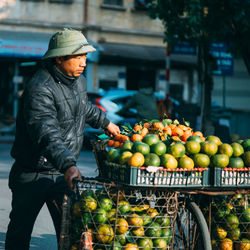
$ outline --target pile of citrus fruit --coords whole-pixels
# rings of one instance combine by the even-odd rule
[[[148,166],[161,166],[168,169],[176,169],[177,167],[185,169],[202,168],[213,166],[223,168],[239,168],[250,167],[250,138],[243,141],[234,142],[230,144],[222,142],[219,137],[212,135],[206,137],[199,131],[193,131],[189,126],[181,124],[177,121],[166,119],[162,121],[155,120],[148,122],[136,124],[133,128],[129,127],[124,127],[122,133],[107,141],[107,152],[106,157],[108,162],[111,162],[135,167]]]
[[[211,224],[212,232],[211,236],[212,238],[212,243],[213,249],[220,250],[234,250],[232,249],[241,250],[250,250],[250,209],[248,200],[249,196],[240,194],[221,197],[215,197],[212,203],[212,220],[211,218],[212,226]]]
[[[93,249],[113,249],[118,250],[123,249],[128,250],[151,249],[168,249],[172,239],[172,230],[174,223],[175,214],[171,208],[171,214],[167,213],[169,205],[168,200],[171,194],[164,192],[153,194],[147,191],[143,192],[137,192],[125,190],[111,190],[107,191],[107,189],[91,190],[86,189],[81,194],[80,200],[76,201],[72,207],[72,217],[71,232],[72,246],[70,250],[79,249],[79,242],[82,232],[89,231],[92,237],[92,245]],[[176,210],[176,205],[174,205]]]

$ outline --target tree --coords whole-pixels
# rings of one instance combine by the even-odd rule
[[[170,51],[174,46],[176,42],[184,42],[195,43],[198,48],[198,64],[199,80],[202,86],[203,97],[202,124],[202,130],[206,133],[206,125],[210,120],[211,94],[213,82],[212,74],[213,64],[213,59],[210,54],[210,46],[212,42],[225,42],[232,53],[236,55],[241,55],[244,60],[250,75],[250,0],[163,0],[147,0],[150,2],[149,9],[150,16],[153,18],[159,18],[163,22],[165,29],[165,40],[168,44]]]

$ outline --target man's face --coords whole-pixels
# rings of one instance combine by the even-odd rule
[[[78,77],[83,73],[84,69],[86,66],[86,60],[87,54],[82,54],[78,55],[72,55],[65,57],[56,57],[56,65],[59,70],[64,74],[71,77]]]

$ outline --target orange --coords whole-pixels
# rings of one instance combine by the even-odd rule
[[[134,214],[129,215],[127,220],[129,225],[133,227],[138,228],[143,226],[143,218],[137,214],[136,213],[132,213]]]
[[[233,155],[233,149],[231,145],[227,143],[222,143],[224,144],[219,145],[218,149],[218,153],[223,154],[229,155],[227,156],[230,157]]]
[[[221,145],[222,143],[219,137],[212,135],[210,135],[206,137],[207,142],[208,141],[212,141],[215,142],[219,147],[220,143]]]
[[[95,237],[99,242],[104,243],[109,243],[113,240],[114,236],[114,233],[112,227],[109,225],[107,225],[103,224],[105,225],[100,225],[97,230],[97,235],[96,233]]]
[[[94,222],[98,224],[102,224],[106,222],[108,218],[107,219],[107,214],[106,210],[103,209],[103,208],[100,208],[96,209],[93,213],[92,211],[93,215],[93,218]]]
[[[233,214],[230,214],[225,217],[226,227],[228,230],[232,230],[238,228],[239,224],[239,220],[237,216]]]
[[[160,165],[168,169],[176,169],[178,165],[178,163],[176,159],[170,154],[164,154],[159,158],[161,159],[161,163]]]
[[[212,157],[212,163],[214,167],[218,167],[222,168],[227,167],[229,163],[229,159],[228,155],[224,154],[217,154],[213,156]]]
[[[202,142],[202,138],[199,136],[194,136],[192,135],[188,137],[187,141],[193,141]]]
[[[118,148],[120,147],[120,142],[118,141],[114,141],[113,147]]]
[[[250,139],[244,139],[242,143],[241,144],[243,147],[245,151],[249,151],[250,149]]]
[[[82,207],[84,211],[92,211],[96,209],[97,207],[97,201],[92,197],[88,196],[81,200],[81,209]]]
[[[191,135],[192,135],[192,131],[191,130],[188,130],[184,131],[183,135],[181,137],[182,140],[186,142]]]
[[[138,134],[133,134],[130,139],[130,140],[134,142],[135,141],[142,141],[143,137],[142,135]]]
[[[215,233],[216,238],[220,239],[221,240],[225,238],[226,238],[227,234],[227,231],[221,227],[219,226],[217,226],[214,233]]]
[[[167,243],[168,244],[169,243],[172,237],[172,232],[170,228],[164,228],[163,227],[161,236]]]
[[[244,167],[244,163],[242,159],[243,158],[237,157],[231,157],[229,160],[229,162],[228,167],[235,168],[242,168]]]
[[[250,151],[248,151],[244,153],[242,158],[243,158],[245,166],[248,167],[250,167]]]
[[[121,152],[126,151],[132,151],[133,142],[131,141],[125,141],[121,147],[121,149],[120,147]]]
[[[149,130],[148,132],[148,128],[145,127],[141,130],[140,135],[144,137],[147,133],[148,135]]]
[[[73,204],[72,213],[77,217],[81,217],[81,207],[80,202],[76,202]]]
[[[120,141],[120,139],[122,135],[123,134],[117,134],[116,136],[115,134],[114,140],[116,141]]]
[[[143,142],[144,142],[150,146],[158,142],[159,142],[159,137],[157,135],[153,134],[148,134],[143,138]]]
[[[139,142],[141,143],[134,143],[133,148],[132,146],[132,150],[134,153],[137,152],[142,153],[144,155],[148,154],[150,152],[150,148],[149,145],[143,142]]]
[[[205,142],[201,142],[201,152],[202,152],[210,156],[214,155],[216,154],[218,150],[218,146],[215,142],[209,141],[203,141]]]
[[[244,152],[244,149],[242,145],[238,143],[235,142],[231,144],[233,151],[233,157],[237,157],[241,156]]]
[[[220,243],[220,250],[233,250],[233,241],[231,239],[227,238],[223,239]]]
[[[178,166],[181,168],[188,169],[193,169],[194,167],[194,162],[190,157],[184,156],[185,157],[181,157],[178,162]]]
[[[126,250],[139,250],[138,246],[136,244],[128,243],[127,243],[123,249]]]
[[[148,122],[145,122],[143,125],[144,128],[150,128],[152,124]]]
[[[164,133],[171,136],[172,135],[172,131],[170,127],[166,126],[165,126],[163,130]]]
[[[136,228],[132,230],[132,234],[138,237],[140,237],[144,236],[144,228],[142,227],[138,227],[140,228]]]
[[[241,233],[239,228],[236,228],[232,230],[229,230],[228,234],[228,238],[229,238],[234,241],[239,240]]]
[[[153,153],[148,153],[150,154],[145,155],[145,166],[160,166],[160,162],[161,162],[159,157],[158,155]]]
[[[112,200],[106,197],[101,197],[99,200],[99,207],[103,208],[105,211],[108,211],[112,209],[113,202],[112,201]]]
[[[121,214],[125,214],[129,212],[131,210],[131,206],[130,206],[129,202],[122,200],[118,202],[118,208]]]
[[[115,148],[111,148],[107,153],[107,160],[110,162],[119,162],[120,156],[120,150]]]
[[[182,136],[184,133],[182,129],[178,127],[176,127],[172,129],[172,135],[175,136]]]
[[[149,208],[148,210],[148,214],[149,214],[151,218],[153,218],[157,216],[159,214],[157,210],[153,208]]]
[[[171,129],[171,130],[175,128],[177,126],[174,124],[170,124],[168,125]]]
[[[157,122],[153,123],[153,128],[156,130],[163,130],[165,126],[164,126],[162,122]]]
[[[128,161],[128,164],[131,166],[135,167],[139,167],[143,166],[145,160],[143,154],[142,154],[138,152],[134,153]]]
[[[210,159],[206,154],[198,153],[199,154],[195,154],[193,158],[194,163],[195,167],[201,167],[205,168],[209,166],[210,164]]]
[[[133,129],[135,132],[139,132],[142,128],[143,127],[139,124],[136,124]]]
[[[196,131],[191,134],[194,136],[200,136],[202,138],[203,137],[203,133],[200,131]]]
[[[237,244],[237,248],[235,249],[240,250],[250,250],[250,240],[245,238],[244,238],[238,243]]]
[[[160,225],[158,223],[154,222],[151,224],[150,224],[145,233],[147,235],[145,236],[152,237],[161,237],[162,230]]]
[[[175,158],[179,158],[183,156],[185,153],[185,146],[181,143],[177,143],[179,142],[172,144],[171,143],[169,150],[170,154],[174,156]]]
[[[113,140],[109,140],[107,144],[107,146],[112,147],[113,146],[115,141]]]
[[[156,249],[166,249],[167,248],[167,244],[166,240],[161,238],[158,238],[153,240],[153,245],[155,248]]]
[[[128,163],[129,159],[132,157],[133,153],[129,151],[125,151],[121,153],[119,163],[122,165]]]
[[[150,238],[142,237],[144,238],[139,238],[138,243],[139,248],[142,249],[148,250],[153,248],[153,243],[151,239]]]
[[[172,136],[172,139],[177,142],[177,141],[181,141],[180,137],[178,136]]]
[[[121,142],[129,141],[130,140],[128,136],[126,135],[121,135],[120,139],[120,143]]]
[[[152,145],[151,144],[150,151],[152,153],[154,153],[158,155],[158,156],[162,156],[160,155],[165,154],[167,149],[165,143],[164,143],[160,141],[161,142],[156,143]]]
[[[189,154],[196,154],[200,152],[201,147],[199,142],[195,141],[187,141],[185,144],[186,152]]]
[[[125,219],[121,218],[118,218],[116,221],[116,230],[119,234],[123,234],[127,232],[128,230],[128,223]]]

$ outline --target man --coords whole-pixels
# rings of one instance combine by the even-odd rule
[[[159,119],[159,116],[157,108],[157,100],[154,94],[153,89],[150,82],[147,80],[141,79],[139,83],[139,91],[132,96],[127,102],[122,109],[117,112],[117,114],[126,116],[126,114],[130,108],[135,108],[137,111],[137,122],[141,121],[147,119],[145,120]]]
[[[102,127],[110,136],[120,133],[119,127],[108,120],[104,112],[87,102],[86,83],[82,74],[86,65],[87,54],[95,50],[87,41],[81,32],[70,29],[64,29],[51,37],[48,50],[44,56],[44,65],[32,78],[27,85],[22,96],[17,119],[16,136],[11,154],[15,161],[12,167],[9,178],[9,186],[12,191],[12,210],[10,214],[10,221],[6,237],[6,249],[11,250],[21,249],[28,250],[33,226],[41,208],[45,202],[53,219],[58,241],[60,233],[61,216],[60,211],[63,195],[71,192],[73,178],[82,177],[76,163],[82,146],[85,122],[96,128]]]

